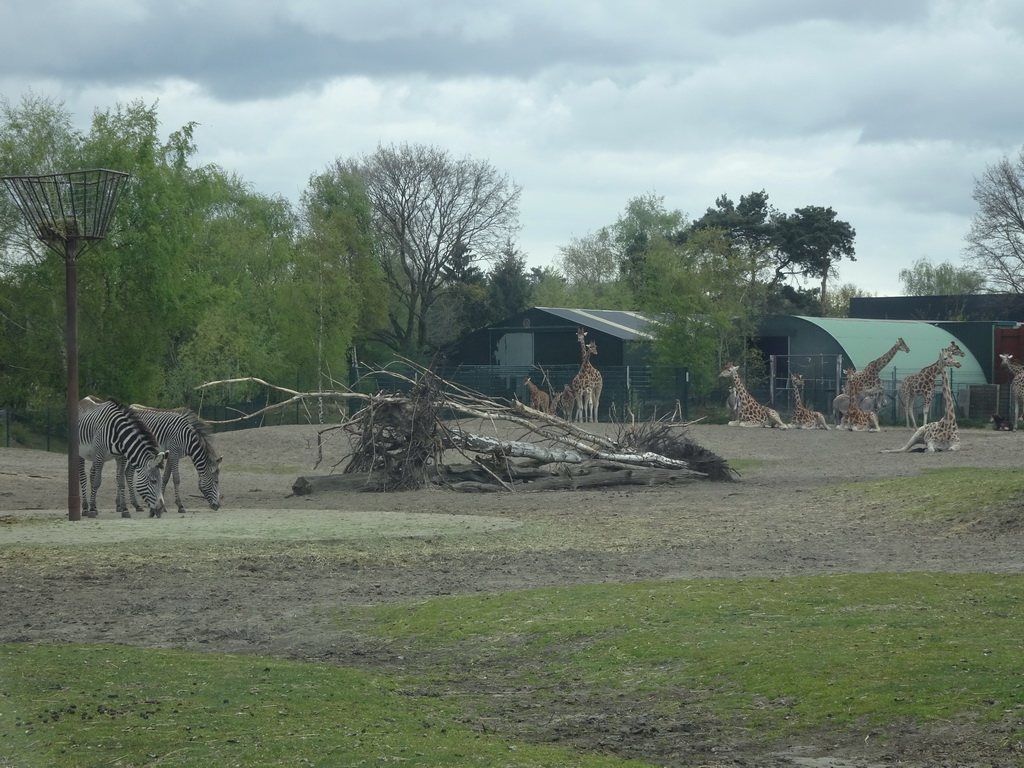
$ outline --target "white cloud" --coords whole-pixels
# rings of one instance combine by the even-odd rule
[[[94,111],[137,99],[154,103],[166,132],[194,120],[201,162],[216,162],[265,192],[296,200],[308,179],[335,159],[373,151],[378,143],[414,142],[486,159],[523,186],[521,243],[536,265],[552,261],[559,245],[613,222],[631,197],[654,191],[670,206],[698,217],[723,192],[734,198],[764,188],[775,206],[786,211],[806,205],[830,206],[857,230],[858,262],[842,268],[840,279],[880,294],[898,287],[898,271],[921,256],[957,263],[971,216],[973,179],[1000,156],[1018,152],[1024,113],[1015,79],[1024,66],[1024,6],[1013,0],[912,0],[825,4],[810,0],[637,1],[628,5],[592,0],[552,3],[535,0],[489,4],[450,0],[428,3],[303,0],[285,5],[257,0],[218,3],[43,0],[6,9],[0,32],[0,93],[12,102],[28,91],[63,99],[84,128]]]

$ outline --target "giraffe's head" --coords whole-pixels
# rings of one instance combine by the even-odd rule
[[[583,346],[585,342],[585,337],[587,332],[582,327],[578,327],[577,332],[577,340],[580,345]]]
[[[598,354],[597,351],[596,341],[591,341],[587,346],[587,350],[590,355],[594,355]]]
[[[952,341],[945,351],[946,351],[951,355],[961,357],[966,357],[964,352],[955,341]]]
[[[902,337],[900,337],[897,342],[896,347],[899,350],[909,353],[910,349],[909,348]]]
[[[528,386],[532,383],[531,381],[531,377],[527,376],[526,378],[525,376],[524,381],[523,380],[524,385]]]
[[[804,380],[802,375],[795,373],[791,373],[791,379],[793,386],[798,388],[803,386]]]
[[[960,368],[962,363],[954,359],[952,351],[947,348],[941,351],[941,360],[944,367],[951,367]]]
[[[1010,368],[1012,364],[1011,362],[1013,355],[1011,354],[1000,354],[1000,356],[1002,363],[1005,367]]]
[[[735,364],[730,361],[722,371],[719,376],[723,378],[726,377],[735,378],[738,374],[739,370],[739,366]]]

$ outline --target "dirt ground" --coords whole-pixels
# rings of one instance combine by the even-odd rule
[[[216,446],[223,455],[223,509],[213,513],[199,497],[195,472],[187,461],[181,478],[189,513],[177,514],[169,487],[164,518],[123,520],[113,513],[113,469],[100,490],[100,519],[67,523],[67,461],[61,454],[0,447],[0,576],[6,588],[0,606],[0,642],[113,643],[219,652],[264,654],[380,670],[397,669],[402,650],[341,631],[330,617],[343,606],[423,599],[430,596],[636,580],[911,571],[1020,573],[1024,568],[1024,527],[1020,514],[997,522],[913,522],[883,502],[854,506],[836,483],[911,476],[928,467],[1020,467],[1024,434],[965,429],[959,453],[880,453],[904,445],[911,431],[892,427],[880,433],[753,429],[697,424],[688,428],[692,439],[742,468],[739,481],[650,488],[625,487],[579,492],[464,494],[435,490],[402,493],[290,495],[295,477],[324,471],[341,453],[328,444],[326,464],[314,471],[316,426],[274,427],[216,434]],[[1012,765],[1023,758],[1005,744],[1006,731],[1022,728],[1017,721],[988,726],[968,722],[892,731],[880,739],[828,734],[767,756],[719,728],[658,722],[642,713],[642,704],[606,703],[606,711],[580,718],[573,733],[548,731],[525,690],[509,698],[503,735],[556,740],[664,765],[770,766]],[[64,546],[74,542],[123,542],[137,538],[137,555],[104,560],[101,547],[47,560],[9,556],[21,542]],[[580,537],[552,546],[505,546],[506,533],[552,522],[575,525]],[[484,537],[465,549],[445,544],[462,530]],[[175,543],[195,555],[183,560],[162,554],[161,541]],[[203,557],[204,544],[218,543],[217,557]],[[493,434],[492,426],[474,425],[476,431]]]

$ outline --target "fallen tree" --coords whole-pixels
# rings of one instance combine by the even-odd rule
[[[439,487],[466,492],[565,490],[621,485],[683,484],[699,480],[730,481],[737,475],[722,458],[691,441],[685,424],[664,420],[616,425],[616,435],[612,437],[584,429],[582,425],[531,408],[520,401],[499,402],[435,377],[428,369],[414,367],[416,378],[390,372],[396,383],[395,390],[369,394],[343,389],[305,393],[274,386],[255,378],[210,382],[203,387],[242,381],[262,384],[290,396],[285,401],[265,408],[259,413],[314,399],[358,399],[364,404],[356,413],[318,431],[316,468],[327,464],[328,472],[298,477],[292,487],[297,495],[331,491],[384,491]],[[503,424],[522,433],[517,440],[482,433],[485,428]],[[328,464],[324,453],[340,441],[340,457]]]

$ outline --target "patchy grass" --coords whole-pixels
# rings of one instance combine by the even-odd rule
[[[1003,510],[1009,505],[1019,509],[1024,507],[1024,475],[1016,468],[1001,468],[989,469],[962,467],[958,468],[925,469],[919,475],[868,482],[859,482],[837,486],[838,491],[851,497],[884,505],[897,510],[911,518],[940,521],[966,516],[981,518]]]
[[[415,606],[385,606],[345,612],[346,624],[359,616],[380,638],[405,639],[407,658],[431,658],[408,681],[453,693],[462,687],[467,709],[486,709],[492,692],[474,682],[480,678],[500,680],[503,690],[525,687],[540,693],[584,689],[591,698],[628,695],[642,701],[654,698],[657,710],[680,717],[695,705],[721,722],[739,723],[769,739],[794,737],[802,732],[888,724],[908,718],[923,723],[965,716],[991,720],[1024,708],[1024,679],[1019,662],[1024,653],[1019,627],[1024,615],[1024,577],[917,573],[623,584],[540,590],[487,596],[434,599]]]
[[[575,755],[567,749],[508,742],[497,736],[482,737],[457,722],[457,709],[445,699],[402,696],[388,679],[361,672],[316,664],[305,664],[262,658],[145,650],[105,646],[0,646],[0,755],[17,756],[17,766],[45,768],[56,765],[267,766],[405,764],[421,766],[616,766],[630,763],[598,756]]]

